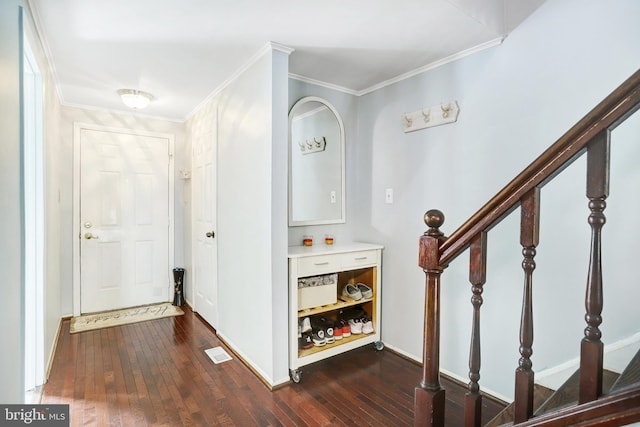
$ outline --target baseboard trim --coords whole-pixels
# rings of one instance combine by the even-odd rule
[[[247,359],[230,341],[230,340],[220,333],[216,333],[218,338],[225,346],[228,350],[232,353],[263,383],[265,387],[271,391],[273,391],[283,387],[291,383],[291,381],[287,380],[274,383],[265,375],[252,365]]]
[[[414,356],[399,349],[391,345],[385,344],[385,350],[389,351],[406,360],[418,366],[422,367],[423,365],[422,361],[418,359]],[[483,397],[502,405],[507,405],[511,403],[511,400],[500,394],[493,391],[488,391],[481,388],[480,393]],[[464,388],[468,388],[468,381],[452,372],[441,369],[440,371],[440,375],[450,381]],[[416,384],[418,384],[419,380],[418,378]]]
[[[57,347],[62,331],[62,326],[64,322],[73,318],[73,315],[67,315],[61,317],[59,321],[56,333],[52,347],[48,358],[47,367],[45,372],[44,385],[48,382],[50,375]]]

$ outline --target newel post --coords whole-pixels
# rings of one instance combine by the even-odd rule
[[[426,275],[424,329],[423,348],[423,376],[419,386],[415,388],[414,411],[415,415],[414,426],[444,426],[445,398],[445,390],[441,388],[439,372],[440,336],[440,278],[443,268],[440,264],[440,244],[446,239],[439,229],[444,223],[444,214],[437,210],[428,210],[424,216],[424,220],[429,228],[420,238],[419,245],[419,265]]]

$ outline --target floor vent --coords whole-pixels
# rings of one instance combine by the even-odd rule
[[[205,352],[210,359],[216,364],[224,362],[232,359],[231,357],[221,346],[216,347],[205,350]]]

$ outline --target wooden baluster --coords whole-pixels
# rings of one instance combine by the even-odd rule
[[[591,227],[591,250],[585,302],[586,313],[585,320],[587,324],[581,344],[580,383],[579,403],[585,403],[597,399],[602,393],[603,347],[599,326],[602,322],[603,294],[601,259],[601,230],[606,221],[604,211],[609,190],[609,165],[610,131],[604,131],[592,140],[588,145],[587,158],[587,195],[589,202],[590,214],[588,220]]]
[[[482,294],[483,290],[483,286],[486,281],[486,256],[487,236],[487,232],[482,232],[470,243],[470,266],[469,279],[472,286],[472,291],[473,295],[471,301],[473,308],[473,317],[469,363],[469,378],[468,391],[465,396],[465,427],[481,427],[482,401],[479,384],[481,360],[480,325],[480,308],[483,302]]]
[[[525,276],[520,331],[520,353],[519,366],[516,370],[514,404],[514,423],[524,422],[533,415],[533,394],[534,374],[531,361],[533,340],[532,278],[533,271],[536,266],[534,259],[539,241],[539,230],[540,192],[537,186],[522,197],[521,202],[521,221],[520,242],[523,247],[522,253],[524,257],[522,264]]]
[[[446,239],[439,229],[444,222],[444,214],[437,210],[428,210],[424,216],[424,221],[430,227],[419,240],[419,264],[426,276],[424,330],[423,351],[423,377],[421,382],[415,390],[414,405],[414,426],[444,426],[445,396],[445,390],[441,388],[439,373],[440,332],[440,278],[443,268],[439,263],[439,245]]]

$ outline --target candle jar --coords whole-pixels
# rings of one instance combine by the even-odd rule
[[[325,236],[325,244],[328,245],[333,245],[334,241],[334,239],[333,235],[328,234],[326,235]]]
[[[313,242],[313,236],[309,235],[305,235],[303,238],[303,245],[306,246],[312,246]]]

